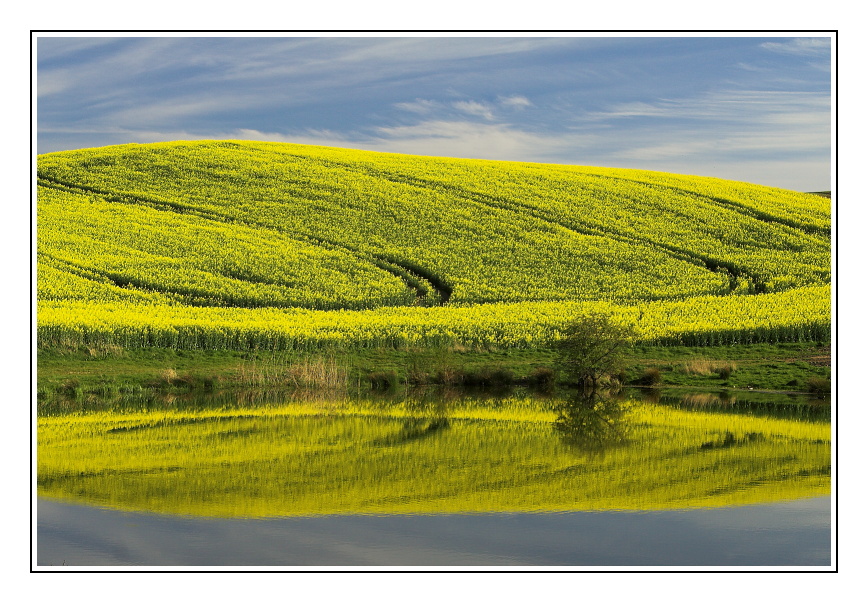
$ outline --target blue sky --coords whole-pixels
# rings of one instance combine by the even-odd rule
[[[702,37],[575,36],[536,37],[39,37],[37,41],[37,149],[38,153],[131,142],[228,138],[294,142],[416,154],[638,168],[721,177],[804,191],[830,190],[832,42],[828,36]]]

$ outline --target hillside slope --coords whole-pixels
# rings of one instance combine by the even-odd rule
[[[602,302],[625,305],[671,300],[775,293],[830,284],[831,202],[819,196],[715,179],[631,170],[410,156],[288,144],[232,141],[202,141],[126,145],[47,154],[38,157],[37,257],[40,310],[72,304],[190,308],[356,310],[409,306],[461,306],[495,302]]]

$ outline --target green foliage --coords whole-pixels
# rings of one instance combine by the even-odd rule
[[[399,384],[399,380],[396,372],[392,370],[393,371],[387,371],[373,372],[368,375],[368,381],[370,382],[372,389],[388,389],[393,388]]]
[[[614,322],[611,317],[601,314],[592,314],[580,318],[565,327],[555,345],[559,353],[557,364],[564,377],[574,384],[595,389],[606,379],[612,377],[623,370],[624,356],[635,335],[634,328]]]
[[[644,370],[639,378],[635,382],[636,385],[651,386],[659,385],[662,381],[662,376],[660,370],[654,367],[649,367]]]
[[[807,383],[808,391],[819,394],[826,394],[831,393],[832,387],[830,379],[821,377],[810,377]]]

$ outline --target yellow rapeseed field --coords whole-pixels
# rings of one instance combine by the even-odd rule
[[[308,349],[326,346],[437,345],[536,346],[557,338],[561,327],[585,313],[603,311],[636,328],[644,341],[698,345],[827,339],[831,330],[831,212],[828,198],[719,179],[622,169],[422,157],[278,143],[203,141],[114,146],[38,156],[37,239],[38,336],[40,345],[107,343],[133,347]]]

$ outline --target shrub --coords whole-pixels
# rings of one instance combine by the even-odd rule
[[[644,370],[642,375],[637,379],[635,380],[635,384],[640,385],[651,386],[660,384],[662,381],[662,377],[659,369],[651,367]]]
[[[64,381],[61,385],[57,387],[57,393],[68,398],[77,398],[82,394],[80,382],[76,379],[72,378]]]
[[[558,355],[558,366],[571,382],[580,386],[595,389],[608,377],[619,373],[622,369],[624,353],[635,337],[633,328],[615,323],[608,315],[592,314],[581,318],[564,329],[562,337],[556,344]]]
[[[458,385],[464,381],[464,377],[463,373],[453,368],[447,368],[443,368],[437,371],[434,377],[433,382],[437,384],[451,386]]]
[[[191,374],[180,375],[173,369],[166,369],[161,372],[160,378],[152,384],[156,387],[192,387],[195,380]]]
[[[830,379],[821,377],[812,377],[807,380],[807,386],[809,392],[821,394],[830,393],[832,388]]]
[[[731,364],[726,364],[728,365],[721,366],[715,369],[714,373],[715,371],[719,375],[721,379],[729,379],[732,373],[735,369],[735,365]]]
[[[542,388],[550,388],[554,386],[556,379],[556,374],[554,370],[550,368],[540,367],[533,370],[528,378],[528,381],[531,385]]]
[[[398,385],[399,381],[398,376],[394,370],[389,371],[384,371],[372,373],[368,375],[368,380],[370,381],[372,389],[390,389]]]
[[[500,386],[512,385],[514,382],[514,375],[510,370],[501,368],[492,372],[490,380],[493,385]]]

